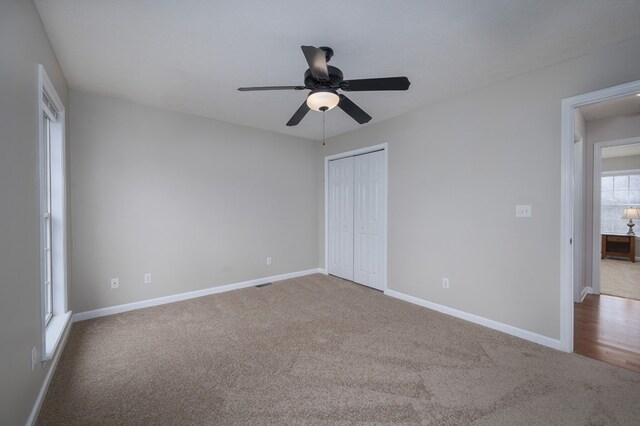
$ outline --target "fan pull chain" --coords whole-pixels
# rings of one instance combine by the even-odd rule
[[[323,146],[325,146],[325,114],[326,110],[324,110],[322,111],[323,123],[322,129],[323,131]]]

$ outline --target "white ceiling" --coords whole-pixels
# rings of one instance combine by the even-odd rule
[[[37,6],[68,83],[72,88],[312,139],[321,139],[322,114],[311,111],[298,127],[289,128],[284,125],[303,101],[307,92],[236,92],[237,86],[301,84],[306,65],[300,45],[331,46],[336,53],[330,64],[341,68],[347,79],[406,75],[412,83],[408,92],[353,92],[348,96],[372,116],[374,123],[426,105],[580,55],[604,45],[640,36],[640,0],[497,0],[469,1],[433,0],[323,0],[229,1],[199,0],[36,0]],[[358,124],[337,108],[326,113],[327,137],[359,128]]]
[[[579,108],[585,121],[592,121],[617,116],[632,115],[636,115],[640,114],[640,96],[636,95],[632,95],[616,99],[604,101],[589,105]]]

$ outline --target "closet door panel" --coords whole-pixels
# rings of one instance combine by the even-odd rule
[[[354,281],[378,289],[383,289],[384,264],[383,255],[384,220],[385,208],[384,204],[385,172],[384,152],[376,152],[356,157],[354,166],[355,176],[355,194],[354,213],[355,221],[354,225],[357,243],[354,249]]]
[[[369,244],[369,234],[367,228],[367,217],[369,209],[370,199],[370,192],[368,186],[369,175],[367,155],[354,157],[354,182],[355,192],[354,215],[354,230],[356,241],[354,249],[354,281],[361,284],[368,285],[368,273],[370,261]]]
[[[353,248],[354,244],[353,225],[353,206],[354,202],[353,195],[353,158],[346,158],[329,162],[329,248],[329,273],[353,281]]]

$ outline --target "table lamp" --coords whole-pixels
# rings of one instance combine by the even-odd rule
[[[629,223],[628,221],[627,225],[629,228],[627,235],[635,235],[633,228],[635,224],[632,219],[640,219],[640,208],[625,208],[624,211],[622,219],[629,219]]]

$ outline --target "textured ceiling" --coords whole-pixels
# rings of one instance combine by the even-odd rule
[[[289,128],[284,125],[303,101],[306,92],[237,92],[236,87],[256,85],[301,85],[306,65],[300,45],[331,46],[336,53],[330,64],[341,68],[347,79],[406,75],[413,82],[408,92],[352,93],[348,96],[372,116],[374,123],[453,96],[580,55],[604,45],[640,36],[640,0],[459,0],[403,1],[391,0],[317,1],[285,0],[265,1],[159,0],[36,0],[37,6],[68,83],[73,88],[302,137],[320,139],[322,135],[322,115],[311,111],[298,127]],[[326,113],[326,132],[328,137],[361,127],[338,108]]]

